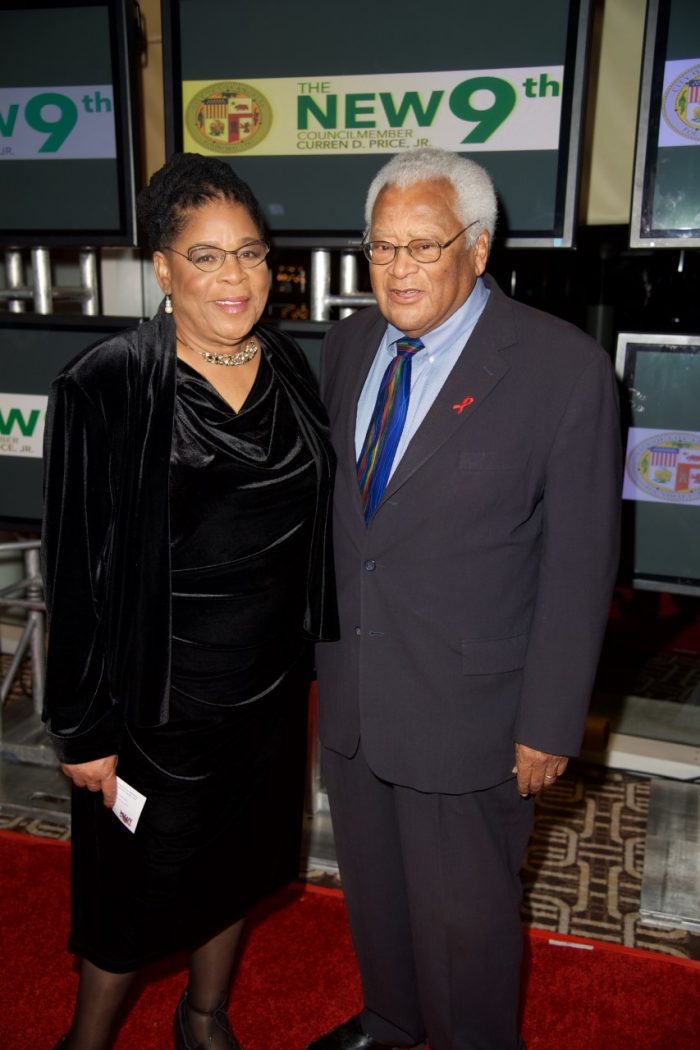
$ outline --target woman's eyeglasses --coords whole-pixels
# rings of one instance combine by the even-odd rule
[[[239,264],[246,269],[253,268],[261,264],[269,253],[271,247],[265,241],[259,240],[249,243],[236,250],[228,250],[207,245],[200,245],[192,247],[185,254],[171,247],[165,249],[173,252],[186,259],[200,270],[206,272],[215,272],[222,267],[227,256],[231,255],[235,256]]]

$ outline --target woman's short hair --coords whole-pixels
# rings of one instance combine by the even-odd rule
[[[456,195],[457,214],[465,227],[476,220],[475,225],[468,231],[467,244],[473,245],[481,232],[486,230],[492,240],[495,228],[497,213],[497,197],[491,178],[485,169],[476,163],[447,150],[421,147],[398,153],[380,169],[370,185],[366,196],[365,215],[366,230],[370,228],[373,211],[378,195],[385,186],[394,185],[400,188],[406,188],[418,182],[446,179],[453,185]]]
[[[138,194],[137,211],[139,222],[146,233],[151,251],[163,250],[175,240],[186,224],[192,210],[216,199],[223,199],[240,204],[246,209],[262,238],[266,238],[266,226],[262,209],[247,183],[240,179],[228,163],[219,159],[194,153],[175,153],[151,178],[148,185]]]

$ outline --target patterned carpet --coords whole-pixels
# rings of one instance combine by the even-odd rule
[[[5,812],[0,809],[0,831],[7,830],[20,833],[24,833],[48,839],[70,841],[70,828],[68,823],[55,821],[24,815],[18,815],[11,812]]]
[[[641,924],[639,914],[649,796],[649,778],[574,762],[570,771],[538,800],[535,827],[523,869],[524,896],[523,917],[528,926],[672,954],[676,956],[700,960],[700,936],[681,929],[666,930]]]

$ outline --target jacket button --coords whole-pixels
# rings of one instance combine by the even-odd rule
[[[376,562],[373,560],[367,560],[364,565],[365,570],[368,572],[373,572],[376,567]]]

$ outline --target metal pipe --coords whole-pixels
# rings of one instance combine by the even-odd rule
[[[52,290],[52,298],[54,302],[59,300],[70,301],[75,301],[81,303],[82,311],[85,314],[84,304],[86,300],[90,295],[83,286],[55,286]]]
[[[310,312],[311,321],[325,321],[329,320],[328,296],[330,292],[331,274],[331,254],[327,249],[318,249],[311,252]]]
[[[6,673],[0,685],[0,706],[4,703],[11,690],[12,685],[24,658],[26,648],[34,629],[34,624],[29,618],[23,629],[22,635],[17,643],[16,648]],[[0,717],[0,735],[2,728],[2,720]]]
[[[21,592],[25,590],[28,582],[26,578],[25,579],[19,580],[4,586],[0,590],[0,602],[3,599]]]
[[[354,307],[366,305],[372,305],[376,303],[375,297],[368,293],[357,293],[350,295],[330,295],[326,297],[326,302],[328,306],[350,306]]]
[[[34,309],[36,313],[47,315],[52,312],[50,256],[47,249],[39,247],[31,250],[34,291]]]
[[[40,716],[43,710],[45,679],[45,613],[35,608],[28,614],[28,620],[33,626],[30,641],[33,704],[35,713]],[[31,549],[25,552],[26,571],[29,578],[27,597],[29,601],[40,602],[42,597],[42,583],[40,573],[40,557],[38,549]]]
[[[21,252],[17,250],[8,250],[5,254],[5,262],[8,291],[3,294],[3,298],[7,298],[9,312],[16,313],[21,313],[25,311],[25,299],[30,297],[31,291],[25,287],[23,260]],[[22,296],[11,296],[12,291],[22,291]]]
[[[99,307],[99,292],[97,262],[97,252],[93,249],[80,250],[80,271],[83,288],[83,313],[92,316],[97,316]]]
[[[15,598],[17,599],[0,599],[0,608],[23,608],[35,611],[41,611],[45,610],[45,603],[42,601],[37,601]]]
[[[357,255],[353,252],[342,252],[340,260],[340,292],[341,296],[354,295],[357,293]],[[340,318],[342,319],[351,315],[355,311],[349,306],[343,306],[340,311]]]
[[[12,305],[15,302],[24,308],[24,303],[29,300],[34,298],[34,290],[29,287],[24,287],[13,289],[0,289],[0,301],[8,301],[10,305],[7,312],[22,312]]]

